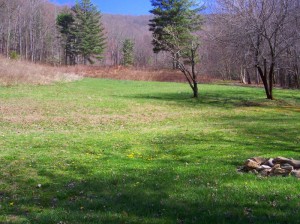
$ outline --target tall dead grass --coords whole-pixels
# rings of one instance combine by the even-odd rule
[[[24,84],[28,84],[45,85],[57,82],[69,82],[81,79],[82,78],[79,74],[69,72],[67,69],[64,69],[47,65],[36,64],[24,61],[5,59],[7,58],[0,57],[0,85],[5,86]]]
[[[45,85],[57,82],[69,82],[78,80],[84,77],[103,78],[121,80],[151,81],[168,82],[187,82],[184,76],[180,71],[164,69],[160,70],[118,66],[118,67],[88,66],[64,66],[56,67],[48,65],[36,64],[30,62],[15,60],[11,60],[0,56],[0,85],[5,86],[24,84],[28,84]],[[201,76],[199,78],[199,83],[209,83],[217,81],[209,76]]]
[[[77,72],[87,77],[100,78],[104,78],[122,80],[127,80],[148,81],[171,82],[186,82],[186,78],[180,71],[176,70],[160,69],[162,70],[147,69],[124,67],[120,66],[116,67],[85,67],[85,70],[80,66],[72,69],[77,69],[76,73]],[[199,82],[204,83],[211,83],[217,80],[209,76],[199,76]]]

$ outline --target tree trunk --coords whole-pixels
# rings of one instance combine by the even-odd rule
[[[247,68],[246,70],[247,84],[251,85],[252,84],[251,79],[250,73],[249,72]]]
[[[264,62],[264,70],[259,66],[257,66],[258,71],[261,77],[264,87],[266,93],[267,99],[273,100],[273,84],[274,68],[275,64],[273,63],[271,63],[269,72],[267,75],[267,64],[265,59]]]
[[[191,52],[192,57],[191,61],[192,69],[193,87],[194,85],[193,92],[193,96],[194,98],[198,98],[199,97],[198,88],[198,83],[197,76],[195,68],[196,63],[195,62],[196,53],[197,47],[196,49],[192,49]]]
[[[173,59],[173,63],[172,63],[174,71],[175,70],[179,68],[179,62],[178,64],[179,57],[178,53],[174,53],[172,57]]]
[[[256,84],[259,85],[260,83],[260,76],[258,70],[257,69],[255,70],[256,76]]]
[[[241,67],[240,73],[241,81],[243,84],[246,84],[246,72],[244,68],[243,67],[242,65]]]
[[[268,82],[269,86],[269,94],[270,98],[267,98],[272,100],[274,99],[273,96],[273,91],[274,75],[274,68],[275,64],[273,61],[270,66],[269,77],[269,84]]]
[[[198,98],[199,97],[198,84],[197,82],[194,82],[193,93],[193,98]]]
[[[278,71],[278,78],[280,86],[283,88],[285,87],[285,70],[282,68],[281,67]]]
[[[299,89],[300,87],[300,83],[299,76],[298,67],[295,67],[295,87]]]
[[[8,17],[8,22],[7,33],[7,37],[6,52],[6,56],[9,57],[10,51],[10,45],[11,29],[11,15],[9,14]],[[9,12],[10,13],[10,9],[8,7],[8,14]]]
[[[64,51],[65,55],[65,65],[68,65],[68,50],[66,46],[65,48],[65,53]]]

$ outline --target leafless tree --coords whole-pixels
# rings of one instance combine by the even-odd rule
[[[0,0],[0,54],[9,57],[12,53],[16,53],[20,58],[37,62],[39,61],[53,64],[59,64],[63,62],[64,58],[64,54],[63,49],[60,43],[60,36],[56,24],[56,16],[65,8],[51,3],[47,0]],[[103,20],[107,35],[107,45],[104,62],[105,65],[120,65],[122,58],[121,50],[122,42],[127,38],[135,40],[135,58],[136,66],[143,67],[154,67],[159,68],[169,66],[169,59],[164,53],[157,55],[152,52],[151,40],[152,36],[148,29],[148,24],[150,16],[133,16],[111,15],[103,15]]]
[[[0,0],[0,11],[1,9],[0,18],[0,49],[1,53],[9,57],[12,52],[16,52],[21,57],[35,62],[38,61],[50,62],[54,58],[58,58],[59,46],[57,41],[55,20],[57,12],[57,6],[54,5],[44,0]]]
[[[268,99],[273,99],[273,86],[275,82],[275,76],[282,58],[286,58],[288,49],[295,49],[296,44],[299,39],[298,27],[293,24],[299,24],[299,1],[295,0],[237,0],[233,1],[229,0],[219,0],[220,11],[215,17],[216,24],[220,25],[219,35],[220,41],[234,49],[235,53],[240,60],[240,64],[243,68],[240,70],[244,71],[255,67],[264,85],[266,95]]]

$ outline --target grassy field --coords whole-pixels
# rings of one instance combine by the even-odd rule
[[[236,171],[238,166],[252,156],[274,157],[280,156],[300,158],[300,92],[291,90],[275,90],[276,101],[265,101],[263,89],[220,85],[200,85],[201,98],[197,100],[190,98],[191,92],[187,84],[103,80],[97,79],[84,79],[73,83],[56,84],[51,86],[30,86],[0,87],[0,223],[164,223],[300,223],[300,181],[293,177],[280,177],[264,178],[249,174],[241,174]]]

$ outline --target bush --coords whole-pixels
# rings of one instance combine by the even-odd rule
[[[19,55],[16,51],[11,51],[9,55],[10,59],[14,60],[18,60],[20,56]]]

